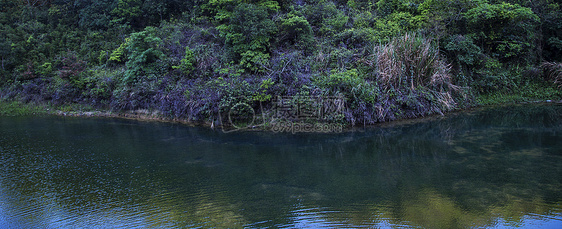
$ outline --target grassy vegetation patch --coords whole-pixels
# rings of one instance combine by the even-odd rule
[[[529,84],[531,85],[524,86],[517,90],[506,92],[496,92],[482,95],[478,96],[477,100],[478,104],[485,105],[496,105],[510,103],[535,102],[548,101],[546,100],[558,101],[562,100],[562,90],[553,85],[547,85],[539,83]]]
[[[19,116],[32,115],[47,114],[49,110],[45,109],[45,107],[38,105],[37,105],[30,103],[24,103],[17,101],[8,101],[0,100],[0,116]]]

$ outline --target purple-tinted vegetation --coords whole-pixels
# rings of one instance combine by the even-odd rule
[[[129,60],[127,66],[109,62],[101,69],[93,70],[89,69],[86,62],[71,52],[62,57],[56,66],[57,71],[55,75],[17,81],[9,89],[2,92],[2,97],[20,99],[24,101],[45,102],[57,105],[77,103],[119,112],[141,110],[146,110],[159,114],[164,118],[185,120],[193,122],[215,122],[232,107],[239,103],[249,104],[256,111],[262,111],[270,115],[275,106],[274,99],[278,96],[343,96],[345,100],[345,109],[342,116],[335,116],[323,121],[330,121],[346,123],[352,125],[364,125],[406,118],[413,118],[444,112],[457,107],[456,98],[452,99],[452,106],[444,107],[438,96],[438,92],[422,87],[415,89],[406,87],[388,88],[378,84],[376,80],[377,75],[372,64],[366,65],[359,61],[355,62],[355,55],[346,49],[335,48],[332,54],[326,56],[320,52],[314,55],[290,45],[283,45],[278,49],[270,50],[271,56],[268,63],[261,66],[263,70],[254,72],[237,65],[235,57],[214,26],[198,27],[163,24],[155,34],[147,34],[146,37],[157,37],[163,42],[156,48],[163,54],[154,62],[139,66],[134,64],[144,64],[143,60]],[[186,56],[186,46],[194,52],[193,71],[180,71],[177,67]],[[140,53],[145,49],[151,52],[150,47],[138,46],[135,50]],[[142,57],[139,53],[129,56],[125,53],[123,58]]]

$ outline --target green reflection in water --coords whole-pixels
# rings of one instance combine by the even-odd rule
[[[7,227],[235,227],[356,227],[360,226],[446,228],[489,227],[562,227],[562,167],[562,105],[527,105],[483,109],[438,118],[434,120],[389,126],[382,126],[341,134],[283,134],[256,132],[240,132],[229,134],[206,129],[170,124],[88,118],[36,117],[0,117],[0,226]]]

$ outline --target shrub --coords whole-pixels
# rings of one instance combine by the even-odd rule
[[[314,79],[315,84],[321,88],[329,89],[333,94],[337,94],[339,92],[344,92],[349,93],[356,86],[361,84],[364,80],[358,73],[357,69],[351,69],[345,71],[339,72],[332,70],[330,75],[324,76],[319,76]]]
[[[88,70],[87,74],[83,74],[83,78],[79,87],[82,91],[82,96],[91,101],[93,105],[97,105],[103,102],[107,102],[111,97],[113,93],[113,89],[115,85],[112,74],[114,74],[112,70],[104,69]]]
[[[263,67],[268,65],[270,56],[266,53],[264,53],[257,51],[248,50],[243,53],[240,54],[241,59],[240,62],[240,66],[253,72],[261,72],[265,70]]]
[[[338,31],[343,31],[348,25],[349,19],[350,18],[343,13],[343,12],[338,10],[336,14],[324,19],[324,20],[320,29],[320,33],[325,36],[331,36],[335,35]]]
[[[473,39],[462,35],[456,35],[450,37],[446,43],[444,48],[453,59],[458,66],[467,67],[474,67],[480,65],[482,62],[483,53],[481,48],[474,44]]]
[[[255,101],[264,102],[268,101],[272,98],[272,94],[268,94],[268,90],[275,84],[270,77],[267,79],[261,81],[259,88],[255,93],[253,97],[254,102]]]
[[[270,18],[266,7],[243,3],[235,7],[229,18],[229,23],[221,25],[217,27],[230,46],[234,54],[236,59],[240,59],[240,64],[250,71],[257,71],[261,69],[261,65],[265,62],[269,60],[269,55],[268,51],[273,34],[276,32],[276,26]]]
[[[116,49],[111,53],[108,60],[116,63],[123,63],[126,59],[126,54],[125,50],[126,48],[130,43],[130,38],[126,38],[124,43],[123,43]]]
[[[293,44],[297,45],[298,47],[302,47],[306,48],[313,40],[312,32],[312,28],[306,18],[289,13],[286,18],[281,20],[280,28],[280,32],[281,40],[286,40]]]
[[[146,27],[143,31],[136,33],[132,33],[130,37],[130,41],[125,48],[128,54],[128,59],[126,63],[127,69],[123,81],[127,83],[132,82],[139,76],[143,75],[150,76],[157,75],[160,66],[158,66],[166,63],[158,62],[163,56],[162,52],[159,48],[162,42],[160,38],[156,36],[156,29],[153,27]]]
[[[60,67],[58,73],[61,78],[67,78],[73,80],[82,72],[86,69],[87,65],[88,64],[84,61],[80,60],[74,52],[69,52],[65,54],[63,54],[60,58],[59,56],[60,62]]]
[[[518,74],[513,74],[498,60],[487,56],[483,56],[482,60],[483,66],[479,68],[475,69],[473,77],[474,81],[472,86],[480,92],[483,93],[487,93],[500,90],[512,90],[515,86],[515,76]]]
[[[366,118],[364,116],[370,111],[365,107],[369,107],[377,101],[380,97],[380,91],[378,85],[375,84],[364,79],[363,74],[356,69],[349,69],[351,70],[340,71],[332,70],[329,75],[320,75],[313,79],[314,84],[322,90],[328,90],[324,95],[331,96],[341,96],[345,97],[348,107],[352,109],[356,117]],[[349,120],[352,117],[348,117]]]
[[[45,62],[45,63],[40,66],[39,65],[38,72],[36,72],[40,75],[44,77],[48,77],[52,76],[53,70],[52,63],[48,62]]]
[[[171,66],[175,69],[179,69],[183,74],[188,75],[194,70],[196,62],[194,53],[187,45],[185,48],[185,54],[184,58],[181,59],[180,64],[179,66]]]
[[[329,19],[335,15],[338,15],[338,10],[336,6],[333,2],[329,1],[321,1],[316,4],[305,5],[303,12],[305,17],[312,27],[315,33],[320,33],[319,29],[325,26],[325,20]]]

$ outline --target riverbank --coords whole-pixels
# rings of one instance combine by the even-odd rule
[[[114,118],[121,118],[134,120],[168,122],[180,123],[188,125],[204,125],[204,123],[189,122],[185,120],[168,118],[161,115],[159,112],[146,110],[141,110],[117,112],[108,110],[91,108],[90,106],[76,104],[63,106],[55,106],[48,104],[26,103],[18,101],[12,101],[0,100],[0,116],[15,116],[50,115],[74,117],[91,117]]]
[[[218,128],[222,126],[217,122],[195,122],[182,119],[166,117],[157,111],[152,111],[145,109],[118,112],[102,109],[97,109],[84,105],[77,104],[61,106],[54,106],[49,104],[23,103],[19,101],[12,101],[0,100],[0,116],[29,116],[52,115],[70,117],[88,117],[111,118],[117,118],[149,122],[159,122],[178,123],[191,126],[201,126],[213,128]],[[436,114],[414,118],[409,118],[383,122],[378,123],[366,126],[381,126],[398,125],[421,122],[434,119],[448,115],[453,115],[459,113],[481,108],[506,105],[515,104],[544,103],[553,103],[562,104],[562,98],[556,97],[551,99],[523,97],[520,95],[492,95],[477,97],[478,105],[457,110],[442,114]],[[358,127],[358,125],[354,126],[347,124],[345,130],[352,130]],[[254,130],[260,128],[249,128]],[[504,99],[502,104],[500,99]]]

